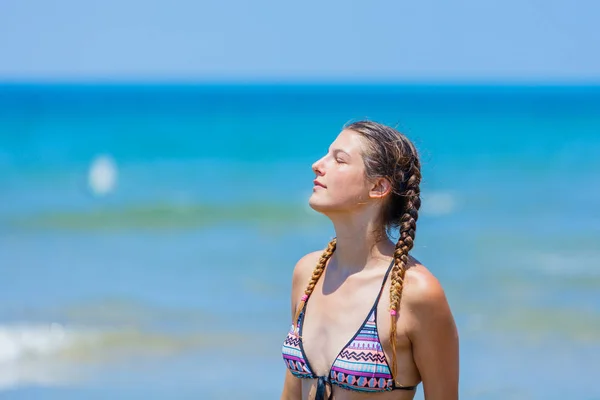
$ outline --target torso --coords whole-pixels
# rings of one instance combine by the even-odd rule
[[[339,286],[333,286],[342,279],[327,267],[315,287],[307,303],[303,327],[302,338],[305,354],[314,373],[319,376],[327,375],[333,363],[340,351],[355,334],[369,313],[381,288],[384,276],[391,259],[380,261],[381,267],[371,268],[347,277]],[[413,359],[410,341],[406,332],[411,319],[407,316],[409,311],[400,308],[397,324],[396,346],[397,362],[396,384],[407,386],[417,385],[420,381],[419,373]],[[391,321],[389,311],[389,277],[384,286],[382,295],[377,305],[377,328],[380,340],[388,362],[391,366],[391,347],[389,335]],[[395,391],[374,393],[369,396],[380,400],[412,400],[416,390],[393,390]],[[364,400],[366,395],[332,385],[334,400]],[[302,399],[314,399],[316,388],[316,379],[302,379]]]

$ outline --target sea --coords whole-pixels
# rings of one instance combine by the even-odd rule
[[[290,298],[291,274],[296,261],[306,253],[324,248],[335,234],[329,220],[306,205],[312,189],[312,162],[322,156],[345,124],[368,118],[397,128],[415,142],[423,161],[422,205],[413,254],[442,282],[460,334],[460,395],[462,399],[503,400],[600,399],[600,86],[414,84],[4,83],[0,85],[0,399],[279,399],[285,371],[280,348],[291,323]],[[415,399],[424,399],[421,385]]]

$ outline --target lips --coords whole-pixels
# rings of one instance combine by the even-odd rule
[[[318,181],[316,180],[313,181],[314,186],[319,186],[325,188],[326,188],[326,186]]]

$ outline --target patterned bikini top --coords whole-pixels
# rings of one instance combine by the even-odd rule
[[[294,331],[293,324],[284,342],[282,350],[284,362],[292,374],[299,378],[318,379],[315,400],[325,400],[325,384],[332,384],[345,389],[363,392],[382,392],[396,389],[413,390],[417,386],[396,386],[380,342],[376,324],[377,316],[377,306],[388,276],[393,265],[393,260],[385,275],[381,288],[373,306],[369,312],[366,319],[355,334],[342,349],[335,359],[327,375],[321,377],[314,374],[304,350],[302,340],[302,330],[306,308],[306,301],[297,321],[298,336]]]

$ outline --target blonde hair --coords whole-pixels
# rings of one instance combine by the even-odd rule
[[[297,308],[295,317],[293,322],[294,326],[294,332],[297,332],[297,322],[306,302],[312,293],[317,282],[324,270],[328,260],[329,260],[335,250],[336,246],[336,238],[330,241],[327,247],[322,254],[314,270],[310,280],[306,288],[299,304]]]

